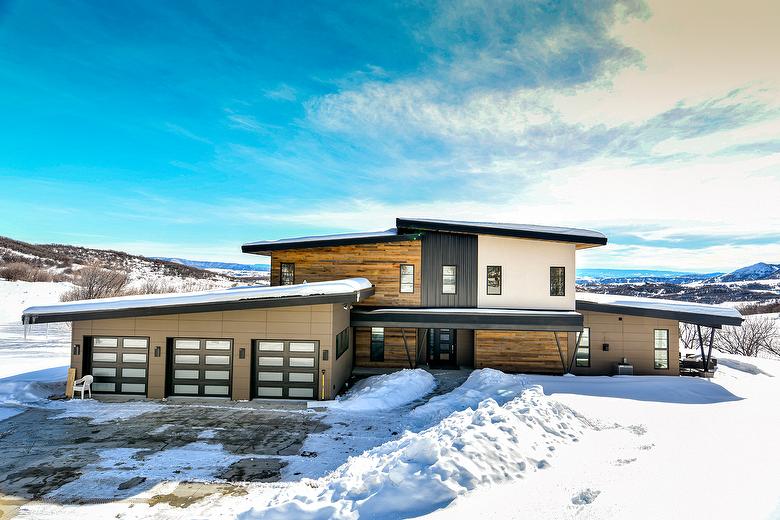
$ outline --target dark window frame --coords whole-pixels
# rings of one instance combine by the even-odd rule
[[[295,262],[280,262],[280,275],[279,280],[281,286],[290,285],[295,285]],[[292,267],[292,277],[289,283],[285,283],[285,267]]]
[[[446,264],[442,265],[441,274],[441,291],[442,295],[457,295],[457,290],[458,282],[457,284],[458,274],[458,266],[453,264]],[[451,266],[454,270],[454,280],[455,278],[454,287],[454,292],[444,292],[444,269]]]
[[[591,365],[591,327],[583,327],[583,331],[579,333],[581,335],[577,339],[577,343],[575,346],[575,367],[580,368],[589,368]],[[579,364],[584,359],[579,357],[580,351],[578,350],[587,348],[587,364]],[[581,342],[581,337],[585,330],[589,331],[587,332],[587,345],[583,346]]]
[[[486,268],[486,295],[502,295],[503,277],[503,271],[502,266],[488,265]],[[490,292],[491,287],[490,284],[490,269],[498,269],[498,292]]]
[[[565,274],[566,268],[563,266],[550,266],[550,296],[555,297],[566,297],[566,281]],[[561,290],[560,294],[558,294],[554,291],[555,287],[554,282],[555,275],[552,273],[558,273],[562,273],[563,280],[560,286]]]
[[[399,292],[405,294],[414,294],[414,287],[415,265],[408,263],[403,263],[399,265]],[[404,285],[403,278],[404,278],[403,267],[411,267],[412,269],[411,277],[412,277],[411,287],[411,291],[406,291],[403,289]]]
[[[336,337],[336,359],[340,358],[343,354],[349,351],[350,345],[350,327],[347,327],[339,333]]]
[[[385,340],[385,327],[370,327],[370,362],[384,362]],[[376,330],[381,330],[382,334],[381,345],[378,340],[375,340],[374,331]]]
[[[654,370],[670,370],[669,350],[669,346],[670,340],[669,335],[669,329],[653,329],[653,338]],[[666,334],[666,348],[658,348],[656,345],[656,332],[665,330]],[[656,361],[655,356],[657,351],[664,351],[666,355],[666,367],[662,367],[656,366]]]

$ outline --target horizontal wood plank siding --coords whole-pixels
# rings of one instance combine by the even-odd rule
[[[383,305],[409,307],[419,307],[421,300],[421,241],[404,241],[400,242],[355,245],[292,250],[273,252],[271,264],[271,285],[280,285],[280,263],[295,263],[295,283],[328,281],[338,279],[356,277],[366,277],[375,287],[375,294],[359,304],[369,305]],[[411,264],[415,265],[414,278],[414,293],[400,293],[400,264]]]
[[[475,368],[493,368],[508,372],[546,373],[557,374],[564,373],[560,355],[553,332],[484,330],[475,330],[474,348]],[[564,332],[557,332],[558,340],[565,359],[568,351],[568,334]]]
[[[355,366],[368,367],[409,368],[409,363],[404,345],[402,332],[402,328],[385,328],[384,362],[371,362],[370,354],[371,329],[367,327],[355,327],[355,351],[356,355]],[[405,328],[406,342],[414,365],[417,353],[417,328]]]

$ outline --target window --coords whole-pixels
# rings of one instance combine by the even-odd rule
[[[400,293],[414,293],[414,264],[400,264]]]
[[[371,327],[371,334],[370,361],[375,362],[380,362],[384,361],[384,347],[385,345],[384,328],[378,327]]]
[[[442,294],[456,294],[456,281],[457,267],[453,265],[446,265],[442,267]]]
[[[502,266],[487,266],[487,295],[501,295],[502,273]]]
[[[668,330],[664,329],[656,329],[654,332],[654,369],[669,369],[668,351],[669,345]]]
[[[347,327],[337,335],[336,340],[336,360],[349,349],[350,333],[349,327]]]
[[[550,296],[565,296],[565,267],[550,267]]]
[[[590,367],[590,328],[584,327],[578,338],[579,344],[577,345],[575,367]]]
[[[281,263],[280,272],[280,285],[293,285],[295,277],[295,263]]]

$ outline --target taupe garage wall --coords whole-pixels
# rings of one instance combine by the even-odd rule
[[[232,398],[236,400],[249,400],[251,393],[251,359],[252,339],[310,340],[318,341],[320,349],[320,369],[324,369],[326,382],[324,397],[329,400],[340,388],[346,378],[341,357],[337,378],[333,376],[333,362],[335,355],[335,335],[342,330],[349,319],[349,312],[340,304],[315,305],[278,308],[183,314],[147,317],[97,320],[73,322],[72,343],[82,345],[79,356],[72,353],[71,366],[77,369],[77,377],[81,377],[83,362],[83,336],[142,336],[150,338],[149,353],[148,398],[161,398],[165,396],[166,360],[166,338],[175,337],[233,339],[233,369]],[[328,362],[322,360],[323,350],[329,350]],[[154,357],[154,350],[159,345],[161,352],[160,357]],[[240,360],[239,350],[245,348],[245,358]]]
[[[615,373],[615,365],[625,357],[633,366],[635,375],[679,375],[679,335],[678,322],[673,320],[584,311],[580,311],[584,319],[583,327],[590,327],[591,361],[589,368],[571,366],[574,374],[611,375]],[[654,369],[654,329],[667,329],[669,333],[669,369]],[[575,334],[570,334],[570,353],[574,353]],[[609,351],[603,351],[603,343],[609,344]]]

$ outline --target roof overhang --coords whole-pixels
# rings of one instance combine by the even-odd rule
[[[366,279],[350,279],[332,282],[325,282],[279,287],[257,287],[238,297],[230,291],[249,289],[253,287],[244,287],[213,291],[207,291],[166,295],[151,295],[156,298],[126,297],[69,302],[56,305],[31,307],[23,311],[22,322],[28,324],[153,316],[252,309],[340,303],[345,304],[359,303],[374,294],[374,289]],[[333,285],[362,280],[362,284],[348,284],[343,291]]]
[[[419,240],[422,236],[420,232],[399,234],[395,229],[379,232],[359,233],[303,237],[268,241],[253,242],[242,245],[242,252],[269,256],[274,251],[278,251],[294,249],[302,249],[367,244],[409,241]]]
[[[742,324],[743,318],[734,316],[726,316],[714,313],[710,314],[702,312],[691,312],[683,310],[665,309],[616,304],[577,300],[576,305],[577,310],[634,316],[667,319],[709,327],[720,328],[724,325],[737,326]]]
[[[583,316],[575,311],[553,311],[506,309],[460,308],[380,308],[354,307],[351,313],[351,326],[434,328],[485,329],[502,330],[551,331],[565,332],[582,330]]]
[[[607,244],[607,237],[599,232],[585,229],[518,224],[448,221],[432,219],[422,219],[396,218],[396,228],[400,231],[428,231],[490,235],[518,238],[575,243],[578,249],[601,246]]]

